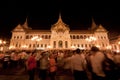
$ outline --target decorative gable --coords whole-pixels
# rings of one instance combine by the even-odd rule
[[[96,29],[95,31],[98,32],[107,32],[107,30],[100,24]]]
[[[62,20],[61,15],[59,15],[59,17],[58,21],[54,24],[52,25],[51,30],[52,31],[61,32],[70,31],[70,30],[67,24],[65,24]]]
[[[14,28],[13,31],[17,31],[20,32],[18,31],[23,32],[25,31],[23,27],[19,24],[18,23],[17,27]]]

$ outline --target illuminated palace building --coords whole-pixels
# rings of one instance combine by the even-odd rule
[[[10,43],[10,49],[18,49],[22,50],[24,49],[28,50],[37,49],[72,49],[77,48],[84,49],[88,49],[88,50],[94,45],[100,48],[101,49],[106,49],[110,48],[109,46],[108,31],[101,25],[96,25],[94,21],[95,20],[92,20],[92,24],[90,29],[84,30],[70,30],[69,26],[62,21],[61,15],[59,15],[58,21],[54,24],[52,25],[50,30],[34,30],[27,25],[27,18],[23,25],[18,24],[12,31],[12,35]]]

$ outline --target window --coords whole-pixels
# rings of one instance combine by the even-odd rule
[[[16,36],[14,36],[14,39],[16,39]]]
[[[73,39],[75,39],[75,35],[73,35]]]
[[[19,36],[17,36],[17,39],[19,39]]]
[[[41,47],[43,47],[43,44],[41,44]]]
[[[22,36],[19,38],[22,39]]]
[[[48,39],[47,35],[45,35],[45,39]]]
[[[80,39],[83,39],[83,36],[81,34]]]
[[[53,44],[53,48],[56,48],[56,41],[54,41]]]
[[[45,49],[47,46],[47,44],[45,44]]]
[[[77,39],[79,39],[79,36],[77,34]]]
[[[51,37],[51,35],[49,35],[49,40]]]
[[[31,48],[31,44],[30,43],[29,48]]]
[[[70,35],[71,40],[72,38],[72,36]]]
[[[69,42],[65,41],[65,48],[68,48],[68,43]]]
[[[88,36],[84,35],[84,39],[88,38],[86,37]]]
[[[63,42],[61,41],[58,42],[59,48],[62,48],[63,46]]]
[[[29,39],[29,36],[27,34],[26,39]]]
[[[33,44],[33,48],[35,48],[35,44]]]

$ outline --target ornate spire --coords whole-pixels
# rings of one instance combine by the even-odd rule
[[[92,16],[92,22],[91,29],[97,28],[95,27],[97,26],[93,18]]]
[[[59,17],[57,23],[63,22],[61,17],[61,13],[59,13]]]
[[[24,28],[28,28],[28,19],[27,21],[28,17],[29,16],[27,16],[25,21],[23,25]]]
[[[52,25],[51,30],[55,29],[59,30],[63,29],[62,30],[64,29],[65,30],[70,30],[68,26],[68,25],[63,22],[61,17],[61,13],[59,13],[59,17],[57,22],[56,23]]]
[[[59,25],[66,25],[62,20],[61,13],[59,13],[59,17],[58,20],[54,25],[54,26]]]

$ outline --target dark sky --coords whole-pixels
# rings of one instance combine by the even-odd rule
[[[109,32],[113,31],[112,34],[116,34],[115,33],[119,34],[120,28],[120,12],[119,4],[116,3],[118,2],[105,2],[97,0],[95,1],[89,1],[84,0],[84,2],[81,0],[70,0],[38,0],[40,1],[32,0],[34,1],[28,0],[30,1],[24,0],[4,0],[4,2],[0,2],[0,37],[6,37],[10,38],[11,36],[11,30],[13,30],[19,23],[22,24],[23,24],[27,16],[28,18],[28,25],[34,29],[50,29],[52,24],[56,23],[57,19],[58,21],[58,16],[60,12],[64,22],[70,26],[70,29],[78,29],[89,28],[91,24],[91,22],[92,16],[97,24],[102,24]]]

